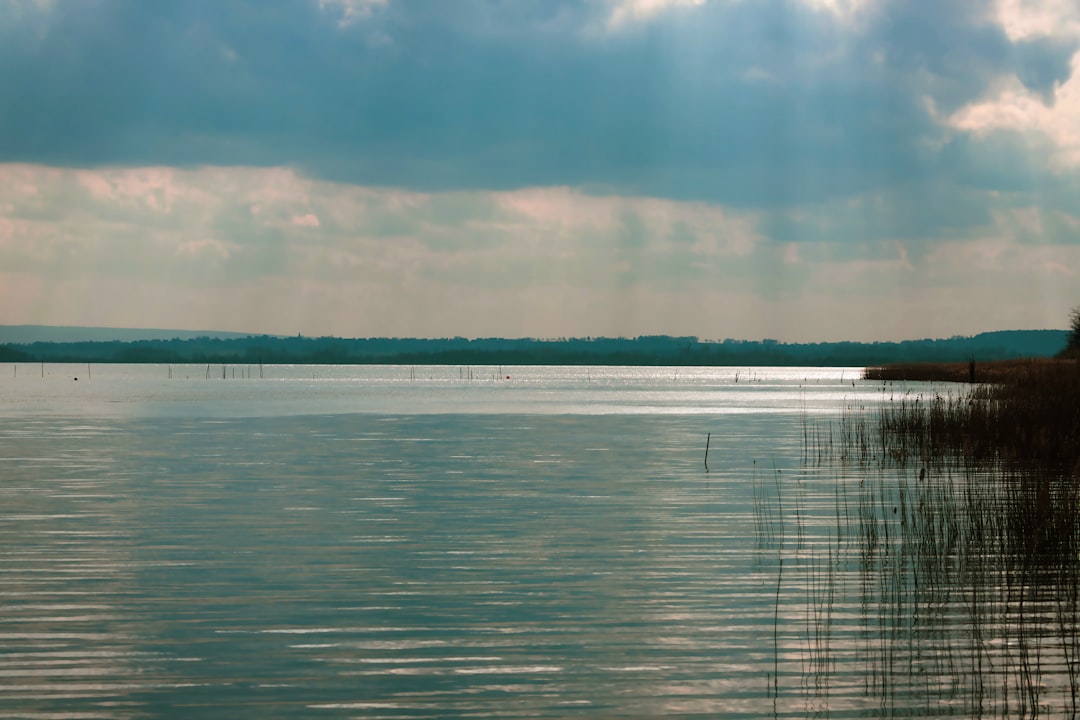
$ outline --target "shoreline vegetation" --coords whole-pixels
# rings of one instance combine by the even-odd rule
[[[885,405],[872,432],[880,439],[880,451],[896,458],[916,457],[924,463],[941,460],[947,456],[971,462],[1005,461],[1043,470],[1070,472],[1080,482],[1080,358],[1044,358],[981,363],[901,364],[869,367],[863,372],[866,380],[971,383],[969,392],[937,394],[925,402],[901,398]]]
[[[970,465],[991,462],[1039,479],[1031,483],[1039,488],[1039,511],[1044,517],[1055,510],[1068,512],[1065,522],[1074,521],[1080,503],[1080,343],[1080,306],[1070,312],[1070,325],[1065,348],[1052,358],[1007,360],[996,362],[977,362],[973,355],[966,363],[897,363],[866,367],[863,379],[886,381],[970,382],[970,392],[937,394],[928,402],[910,401],[906,398],[884,404],[872,435],[880,438],[881,452],[904,461],[912,451],[925,470],[929,463],[939,464],[944,459],[958,459]],[[1048,497],[1048,477],[1057,477],[1064,488],[1055,503]]]
[[[778,580],[807,586],[805,688],[830,688],[835,660],[833,599],[841,578],[853,576],[864,596],[863,641],[853,650],[867,668],[865,694],[879,698],[882,709],[915,708],[911,716],[1027,717],[1080,715],[1080,357],[975,364],[973,384],[971,362],[890,365],[866,368],[865,379],[882,381],[883,403],[876,409],[852,408],[838,419],[806,427],[806,460],[836,472],[837,526],[825,562],[802,549],[802,529],[795,551],[786,549],[780,532]],[[755,494],[756,514],[780,513],[779,482],[775,503],[762,503]],[[891,382],[927,381],[943,383],[926,387],[895,385]],[[785,554],[795,560],[796,580],[789,580]],[[766,517],[759,525],[773,528],[783,517]]]
[[[633,338],[508,339],[502,338],[363,338],[359,339],[257,336],[87,341],[44,341],[24,343],[0,343],[0,362],[283,364],[509,365],[666,366],[809,366],[862,367],[898,363],[938,363],[965,362],[973,356],[980,362],[1056,355],[1066,346],[1067,332],[1059,330],[990,332],[968,337],[868,343],[851,342],[785,343],[768,339],[757,341],[732,340],[710,341],[691,336],[641,336]]]

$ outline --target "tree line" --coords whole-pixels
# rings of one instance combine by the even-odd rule
[[[866,343],[854,342],[785,343],[774,340],[742,340],[704,341],[692,336],[641,336],[633,338],[512,339],[500,338],[365,338],[252,336],[239,338],[199,338],[122,341],[48,342],[0,345],[0,362],[311,364],[600,365],[694,365],[861,366],[900,362],[965,362],[1053,356],[1080,341],[1080,314],[1074,312],[1072,330],[1002,331],[966,337]]]

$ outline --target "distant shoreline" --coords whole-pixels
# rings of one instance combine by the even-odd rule
[[[828,343],[783,343],[772,340],[750,341],[702,341],[695,337],[647,336],[632,338],[595,338],[550,340],[489,338],[483,339],[450,338],[440,339],[376,338],[359,339],[250,336],[67,342],[0,343],[0,362],[144,363],[195,364],[464,365],[659,366],[770,366],[863,367],[895,364],[988,362],[1054,356],[1065,347],[1068,334],[1065,330],[994,331],[964,338],[877,343],[836,342]]]

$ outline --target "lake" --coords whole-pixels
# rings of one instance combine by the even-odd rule
[[[864,419],[892,400],[959,390],[941,386],[868,383],[852,368],[715,368],[93,365],[7,364],[0,374],[0,715],[29,718],[344,718],[801,717],[1070,715],[1076,712],[1076,601],[994,568],[972,575],[976,553],[929,554],[903,539],[917,522],[946,523],[925,507],[972,491],[969,470],[852,462],[842,450]]]

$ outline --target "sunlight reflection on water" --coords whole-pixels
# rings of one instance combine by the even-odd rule
[[[205,368],[150,366],[101,366],[74,390],[71,367],[49,366],[44,380],[27,372],[0,382],[0,606],[0,715],[94,717],[627,717],[816,715],[858,717],[882,712],[878,682],[933,686],[934,694],[891,694],[898,714],[941,714],[944,680],[897,671],[895,660],[926,668],[910,645],[888,644],[857,563],[829,569],[845,549],[839,504],[854,514],[865,482],[890,483],[899,470],[870,475],[839,464],[806,464],[807,427],[847,411],[872,409],[902,389],[861,382],[855,369],[542,368],[471,369],[392,367],[266,367],[264,377],[206,378]],[[867,664],[875,649],[892,656]]]
[[[8,374],[0,364],[0,416],[27,418],[36,415],[73,418],[164,417],[230,418],[341,413],[404,414],[667,414],[792,413],[807,404],[812,412],[837,412],[850,402],[880,402],[881,386],[858,382],[859,368],[611,368],[552,367],[470,368],[442,366],[265,366],[260,379],[258,367],[243,366],[239,377],[221,377],[222,366],[95,365],[91,380],[73,381],[86,367],[47,363],[40,378],[37,365],[22,365],[22,371]]]

